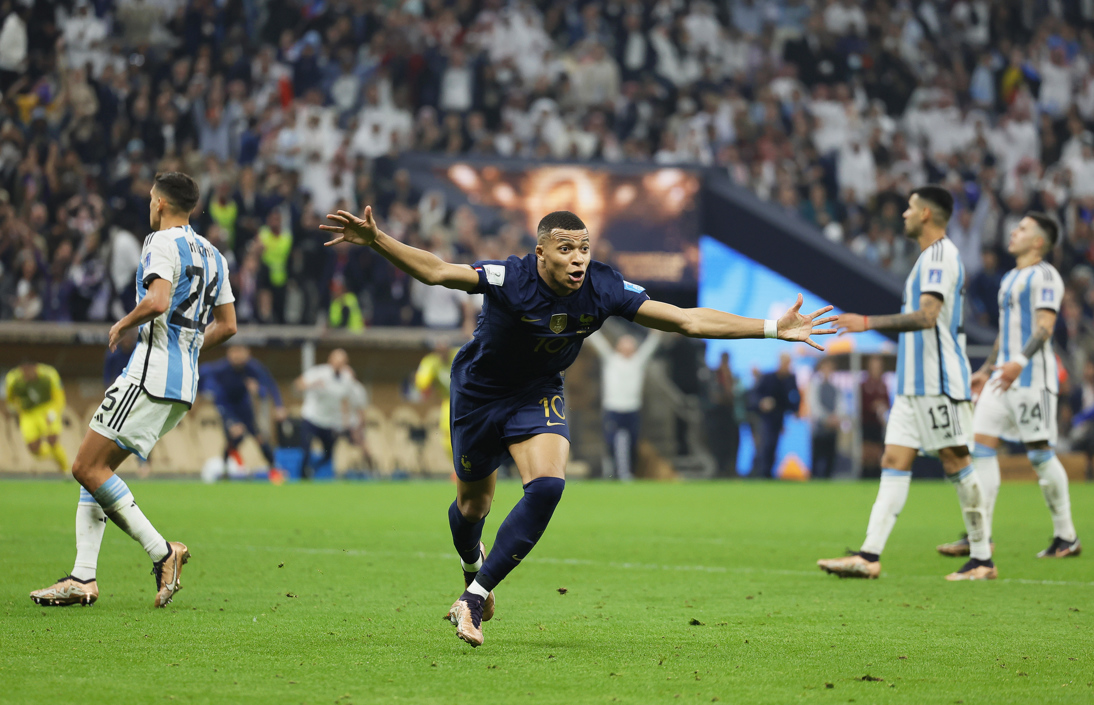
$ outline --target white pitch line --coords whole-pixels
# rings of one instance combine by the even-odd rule
[[[750,567],[730,568],[719,566],[689,565],[673,565],[627,562],[600,561],[588,559],[541,557],[529,556],[522,562],[529,562],[555,565],[578,566],[632,570],[749,574],[813,576],[818,572],[812,571]],[[280,546],[218,546],[222,548],[242,549],[251,551],[290,552],[312,555],[344,555],[356,557],[373,557],[377,558],[410,557],[426,560],[456,560],[457,556],[453,553],[441,553],[382,551],[373,551],[361,549],[345,549]],[[1028,585],[1086,587],[1094,587],[1094,581],[1069,581],[1005,578],[995,581],[1001,583]],[[940,580],[941,576],[906,575],[900,577],[924,580]]]

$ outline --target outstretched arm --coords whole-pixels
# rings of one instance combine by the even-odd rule
[[[934,294],[921,294],[918,309],[908,313],[868,317],[858,313],[847,313],[837,316],[837,326],[840,330],[840,334],[863,332],[867,330],[884,330],[900,332],[923,330],[934,327],[942,307],[943,300]]]
[[[605,358],[611,355],[613,348],[606,340],[602,331],[597,331],[587,338],[586,341],[595,351],[601,358]]]
[[[336,214],[327,214],[331,224],[320,225],[320,229],[337,234],[334,238],[326,243],[327,247],[344,241],[371,247],[394,265],[427,285],[438,285],[465,291],[472,291],[479,283],[479,276],[470,266],[447,263],[429,252],[415,248],[399,242],[378,229],[372,214],[371,206],[366,206],[363,217],[358,217],[346,211],[339,210]]]
[[[641,304],[633,320],[646,327],[696,338],[725,339],[765,338],[765,320],[747,318],[709,308],[694,308],[684,309],[666,303],[649,300]],[[835,333],[835,329],[817,330],[813,327],[836,321],[835,317],[817,318],[833,308],[828,306],[807,315],[800,314],[799,310],[804,300],[800,293],[796,302],[776,323],[776,337],[781,340],[804,342],[819,350],[824,350],[811,339],[811,335],[827,335]]]

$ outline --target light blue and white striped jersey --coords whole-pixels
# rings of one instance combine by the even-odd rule
[[[1052,265],[1042,261],[1034,265],[1009,271],[1003,278],[999,293],[1000,321],[1000,346],[998,364],[1009,362],[1021,353],[1032,334],[1037,310],[1044,308],[1058,313],[1064,291],[1064,284],[1059,273]],[[1058,393],[1058,382],[1056,358],[1050,338],[1031,358],[1015,383],[1018,387],[1032,387]]]
[[[152,233],[146,238],[136,275],[137,303],[146,295],[148,286],[158,277],[172,283],[170,304],[165,312],[140,327],[138,342],[122,375],[155,398],[192,404],[198,385],[198,358],[204,339],[204,330],[211,320],[213,307],[234,302],[226,260],[211,243],[187,225]]]
[[[921,294],[934,292],[943,298],[943,305],[933,329],[901,333],[899,337],[897,364],[897,393],[903,395],[945,395],[955,400],[971,400],[970,378],[971,371],[966,352],[964,325],[965,274],[958,248],[946,237],[923,250],[906,281],[903,296],[902,314],[919,310]]]

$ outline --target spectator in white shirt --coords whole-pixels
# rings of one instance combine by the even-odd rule
[[[474,76],[472,68],[466,65],[466,58],[461,50],[453,50],[448,64],[441,77],[439,105],[442,110],[463,113],[470,109],[473,101],[474,83]]]
[[[301,472],[304,479],[309,479],[313,476],[315,468],[331,461],[336,437],[348,427],[348,408],[353,390],[354,375],[349,367],[348,355],[343,349],[336,349],[330,353],[327,364],[316,365],[308,370],[294,382],[296,389],[303,393],[305,400],[301,410],[301,443],[304,450],[304,458]],[[323,455],[319,463],[313,464],[311,458],[311,447],[314,439],[319,439],[323,447]]]
[[[587,340],[600,357],[602,382],[601,387],[605,439],[610,451],[615,477],[622,480],[633,480],[633,468],[641,417],[642,395],[646,369],[659,343],[661,335],[658,331],[651,331],[640,347],[632,335],[621,335],[613,349],[601,333],[592,334]],[[606,468],[603,476],[608,477],[613,474]]]
[[[0,92],[7,91],[8,87],[21,75],[26,71],[27,63],[28,36],[26,23],[23,18],[25,11],[21,8],[15,8],[5,19],[0,30]]]
[[[856,138],[844,149],[840,150],[837,167],[837,178],[841,194],[851,194],[852,200],[864,206],[877,191],[876,165],[872,152],[864,147],[860,139]]]

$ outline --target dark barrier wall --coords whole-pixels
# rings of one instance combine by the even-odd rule
[[[845,310],[871,315],[899,312],[901,304],[903,282],[884,270],[872,266],[842,245],[828,240],[815,228],[761,200],[748,190],[733,184],[725,174],[707,173],[701,195],[701,222],[706,233]],[[969,343],[992,344],[996,332],[980,326],[966,325]]]

